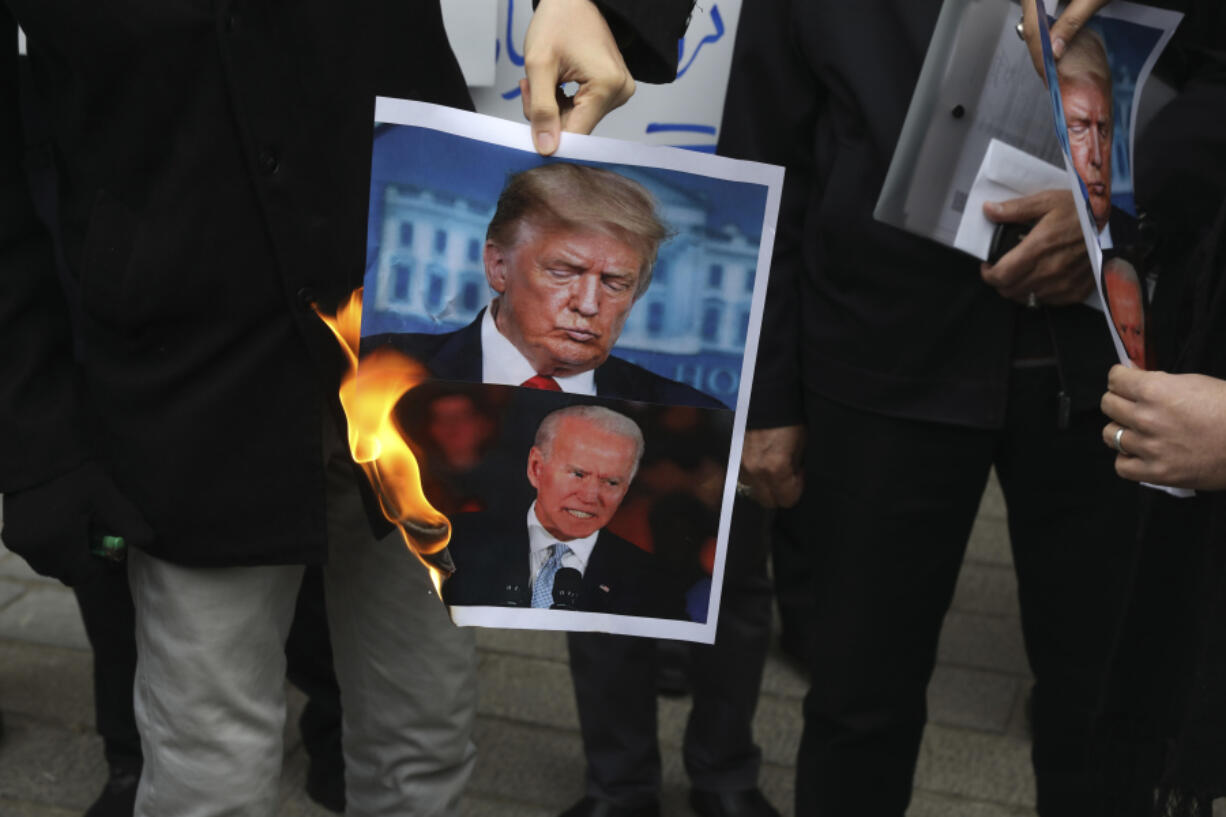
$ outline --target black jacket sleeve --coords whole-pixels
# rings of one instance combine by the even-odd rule
[[[676,76],[679,53],[678,45],[686,30],[694,0],[598,0],[597,4],[604,15],[632,74],[636,80],[652,83],[670,83]]]
[[[36,485],[70,470],[86,458],[85,431],[83,427],[67,305],[56,274],[51,240],[36,215],[23,166],[25,147],[20,104],[16,22],[10,11],[0,4],[0,266],[0,492],[6,493]]]
[[[800,370],[800,285],[804,279],[806,215],[816,182],[815,151],[817,120],[825,94],[804,56],[791,19],[792,5],[788,0],[761,0],[743,5],[733,57],[717,153],[732,157],[785,166],[785,179],[774,247],[748,421],[752,429],[804,423]]]
[[[629,70],[636,80],[651,83],[668,83],[676,77],[679,52],[679,42],[685,32],[693,5],[693,0],[593,0],[604,16],[617,42]],[[533,0],[534,9],[540,0]]]

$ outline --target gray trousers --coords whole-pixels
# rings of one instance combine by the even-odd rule
[[[137,661],[135,707],[145,761],[136,805],[136,817],[267,817],[277,810],[285,709],[285,644],[303,571],[301,566],[190,568],[178,566],[137,551],[130,555],[129,575],[136,607]],[[475,708],[475,653],[472,632],[454,627],[419,561],[407,551],[398,533],[374,541],[348,464],[336,459],[330,464],[328,521],[331,552],[324,574],[328,616],[342,703],[348,815],[355,817],[451,815],[473,767],[475,750],[470,738]]]

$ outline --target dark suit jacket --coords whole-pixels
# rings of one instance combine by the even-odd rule
[[[482,366],[481,325],[484,309],[470,325],[452,332],[437,334],[413,333],[389,333],[362,338],[363,353],[380,345],[389,344],[425,365],[432,376],[440,379],[473,382],[482,382]],[[635,364],[610,356],[594,373],[597,396],[674,405],[684,405],[705,408],[726,408],[721,402],[697,389],[654,373]]]
[[[1004,299],[981,279],[977,260],[874,220],[874,212],[943,0],[881,0],[867,4],[840,0],[760,0],[742,7],[720,137],[721,154],[784,165],[786,171],[749,418],[750,426],[765,427],[803,422],[803,387],[830,400],[874,413],[981,428],[999,428],[1004,422],[1016,324],[1024,308]],[[1041,310],[1056,339],[1065,388],[1075,409],[1096,410],[1114,352],[1098,311],[1077,305]]]
[[[1116,251],[1125,251],[1142,240],[1138,220],[1125,211],[1113,205],[1109,215],[1109,225],[1113,246]]]
[[[323,414],[328,408],[343,427],[336,391],[345,360],[309,305],[331,307],[362,282],[374,96],[380,94],[471,108],[470,98],[446,37],[438,0],[266,3],[73,3],[66,0],[0,0],[0,349],[0,490],[7,493],[48,482],[90,457],[101,458],[156,532],[151,553],[182,564],[221,565],[322,561],[326,553],[325,482],[321,451]],[[21,169],[24,155],[15,46],[17,21],[27,31],[32,75],[46,111],[57,175],[64,253],[81,319],[74,324],[59,283],[47,230],[38,224]],[[691,0],[599,0],[641,80],[669,80]]]
[[[526,511],[515,519],[484,513],[459,514],[452,519],[453,533],[449,549],[456,566],[456,573],[444,583],[443,596],[447,604],[531,607],[532,588],[529,579],[529,543],[525,519]],[[678,591],[665,583],[653,556],[606,530],[601,530],[584,573],[576,609],[581,611],[662,618],[686,619],[684,600]]]

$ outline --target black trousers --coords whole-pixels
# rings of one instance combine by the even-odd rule
[[[756,787],[762,754],[752,739],[752,727],[769,640],[771,617],[771,587],[766,568],[766,514],[760,507],[739,499],[735,506],[725,569],[725,581],[714,645],[689,645],[693,702],[684,737],[683,759],[693,787],[710,791],[737,791]],[[661,779],[657,729],[656,690],[656,642],[651,639],[595,633],[573,633],[568,636],[570,661],[587,764],[586,782],[588,795],[629,807],[657,797]]]
[[[785,654],[795,661],[807,671],[812,649],[812,634],[811,622],[816,604],[814,589],[814,531],[821,527],[820,521],[814,518],[812,506],[802,500],[795,507],[776,510],[770,530],[771,553],[775,599],[781,625],[780,644]]]
[[[1092,769],[1090,729],[1114,633],[1118,625],[1135,537],[1136,487],[1115,477],[1112,453],[1101,442],[1102,417],[1095,411],[1074,415],[1067,430],[1057,427],[1058,380],[1054,367],[1014,370],[1005,427],[996,432],[879,416],[815,398],[809,403],[810,448],[807,453],[807,499],[823,528],[815,531],[816,603],[811,687],[804,704],[804,731],[797,764],[796,807],[797,817],[902,817],[907,807],[926,713],[925,690],[934,666],[939,634],[990,468],[995,465],[1007,504],[1009,532],[1019,586],[1025,646],[1033,674],[1033,752],[1039,813],[1045,817],[1092,814],[1098,802]]]
[[[339,685],[333,668],[333,655],[327,617],[322,570],[317,567],[308,567],[304,572],[296,604],[294,616],[285,646],[287,679],[308,697],[299,719],[299,725],[304,747],[313,765],[329,766],[338,774],[343,771],[344,763],[342,751],[342,714]]]
[[[134,608],[128,583],[126,565],[120,564],[97,574],[95,579],[73,588],[93,654],[93,678],[96,730],[103,740],[106,759],[111,769],[127,771],[139,769],[142,763],[141,746],[133,709],[133,692],[136,657]]]

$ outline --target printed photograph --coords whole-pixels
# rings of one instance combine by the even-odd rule
[[[396,353],[424,368],[427,379],[397,405],[396,420],[419,459],[423,491],[453,527],[449,551],[456,569],[442,589],[457,623],[481,626],[609,631],[700,640],[713,638],[719,586],[759,324],[781,176],[778,170],[694,152],[569,135],[558,156],[543,159],[530,147],[525,126],[423,104],[381,100],[374,129],[367,256],[360,335],[362,355]]]
[[[1147,354],[1150,347],[1147,343],[1146,330],[1147,301],[1145,284],[1135,265],[1129,258],[1119,254],[1114,250],[1105,250],[1100,284],[1110,321],[1122,343],[1129,361],[1137,368],[1149,368]]]
[[[1059,63],[1052,60],[1046,16],[1040,15],[1040,30],[1057,134],[1068,164],[1075,173],[1084,206],[1081,221],[1104,312],[1121,362],[1144,368],[1146,347],[1144,314],[1150,288],[1143,260],[1149,254],[1139,225],[1133,196],[1132,153],[1137,114],[1135,103],[1155,62],[1182,18],[1178,13],[1119,1],[1091,20],[1069,43]]]
[[[528,363],[550,363],[565,375],[595,370],[608,361],[633,380],[667,380],[614,396],[659,402],[733,406],[739,388],[756,280],[767,187],[674,170],[585,161],[547,160],[536,154],[428,128],[381,123],[375,128],[362,349],[389,342],[423,359],[436,377],[478,380],[479,373],[446,368],[448,355],[458,344],[479,348],[483,323],[490,321],[525,352]],[[588,280],[576,273],[601,264],[600,290],[580,294],[570,282]]]
[[[515,611],[476,608],[514,608],[645,617],[703,624],[707,623],[733,415],[731,411],[645,404],[486,384],[431,381],[411,391],[402,402],[400,418],[420,460],[426,497],[452,521],[450,552],[456,571],[443,585],[443,595],[458,623],[506,626]]]

